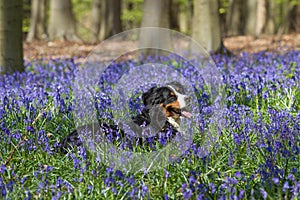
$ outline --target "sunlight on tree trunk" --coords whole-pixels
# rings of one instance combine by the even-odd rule
[[[194,0],[194,9],[193,26],[192,35],[193,39],[203,46],[206,50],[210,52],[214,52],[218,51],[221,47],[221,36],[219,20],[218,5],[218,4],[217,0],[209,0],[211,1],[203,0]],[[193,51],[193,47],[191,47],[192,49]]]
[[[0,3],[0,62],[0,73],[3,74],[8,73],[12,73],[16,71],[24,71],[23,60],[22,35],[22,0],[1,0]]]
[[[45,39],[47,38],[46,23],[46,0],[32,0],[31,16],[30,23],[30,29],[26,39],[28,43],[35,39]]]
[[[227,17],[226,22],[227,20],[226,27],[226,31],[227,35],[231,36],[234,35],[239,35],[243,34],[243,21],[242,19],[244,14],[243,12],[244,0],[230,0],[229,3],[229,10],[227,14]]]
[[[101,3],[100,30],[100,40],[103,40],[113,35],[121,32],[122,31],[121,14],[121,1],[119,0],[102,0]]]
[[[104,5],[103,6],[102,0],[93,0],[92,2],[91,19],[92,38],[92,42],[97,42],[99,38],[98,38],[100,30],[101,18],[101,14],[104,10],[105,9],[101,9]]]
[[[256,25],[255,36],[257,37],[261,35],[264,31],[266,23],[267,15],[267,4],[266,0],[257,0],[257,12]]]
[[[256,33],[257,14],[257,0],[247,0],[244,2],[246,5],[246,13],[245,28],[244,33],[248,35],[255,35]]]
[[[51,0],[50,3],[50,12],[49,27],[48,31],[49,35],[49,39],[52,40],[56,39],[63,40],[81,42],[81,39],[77,36],[76,31],[76,22],[72,11],[72,7],[71,0]]]
[[[154,27],[169,28],[170,24],[170,0],[163,0],[165,1],[157,0],[145,0],[143,4],[143,8],[142,27]],[[169,33],[166,31],[159,32],[161,31],[151,30],[147,29],[146,31],[142,30],[140,34],[140,46],[143,47],[154,47],[158,49],[164,48],[167,49],[171,49],[171,41]],[[158,53],[159,52],[149,51],[145,53],[148,54]]]

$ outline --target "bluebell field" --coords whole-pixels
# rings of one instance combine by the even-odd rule
[[[225,99],[224,124],[217,142],[211,151],[203,157],[201,150],[201,135],[205,132],[208,121],[209,103],[205,99],[208,94],[203,91],[197,96],[200,103],[207,105],[199,117],[200,125],[190,148],[180,157],[160,170],[139,172],[129,172],[116,169],[112,166],[103,165],[100,159],[83,147],[76,148],[68,154],[63,154],[55,150],[62,138],[75,129],[72,113],[75,105],[72,95],[72,83],[79,65],[74,59],[63,59],[26,62],[26,72],[0,76],[0,146],[0,198],[9,199],[34,199],[38,198],[53,199],[75,198],[82,199],[207,199],[300,199],[300,51],[290,51],[282,53],[263,52],[252,54],[242,53],[236,56],[214,55],[212,56],[222,77],[221,81],[225,88]],[[116,78],[114,73],[110,72],[103,77],[108,81]],[[114,64],[116,69],[124,67],[128,62]],[[110,102],[103,98],[98,103],[101,107]],[[174,64],[173,58],[164,58],[166,63]],[[133,60],[129,65],[138,65]],[[187,69],[181,73],[190,73]],[[10,160],[10,153],[15,150]]]

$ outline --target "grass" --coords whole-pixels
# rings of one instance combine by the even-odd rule
[[[300,187],[299,173],[300,149],[299,74],[300,52],[289,52],[285,54],[276,55],[265,53],[255,54],[250,56],[230,58],[218,55],[215,59],[217,64],[221,69],[225,61],[230,73],[225,75],[226,93],[226,108],[222,116],[226,122],[221,131],[209,154],[202,156],[200,147],[203,141],[203,131],[207,126],[200,127],[194,138],[194,142],[188,150],[174,162],[154,171],[141,171],[131,172],[118,170],[111,166],[103,165],[98,156],[83,148],[74,149],[67,155],[52,150],[56,143],[75,128],[72,115],[73,98],[69,98],[72,75],[77,66],[71,60],[64,60],[32,66],[25,74],[27,85],[17,83],[13,81],[17,75],[2,77],[1,81],[6,83],[1,86],[1,139],[0,164],[7,160],[11,151],[16,150],[8,164],[0,167],[0,196],[5,199],[147,199],[251,199],[299,199]],[[75,66],[71,70],[64,71],[63,65]],[[16,148],[25,135],[27,135],[25,142]],[[244,67],[245,59],[249,64]]]

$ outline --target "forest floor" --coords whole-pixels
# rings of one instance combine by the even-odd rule
[[[228,50],[234,54],[240,54],[241,52],[245,52],[252,53],[262,51],[271,51],[282,52],[293,49],[300,50],[300,34],[289,34],[287,35],[264,35],[259,38],[255,38],[251,36],[241,36],[227,37],[223,39],[224,45]],[[45,59],[56,58],[64,58],[79,57],[83,58],[93,51],[98,44],[84,43],[78,43],[57,41],[51,42],[39,41],[35,41],[30,43],[24,42],[23,46],[24,50],[24,56],[25,60]],[[129,45],[127,41],[127,43],[119,42],[113,45],[118,48]],[[106,57],[111,56],[108,49]]]

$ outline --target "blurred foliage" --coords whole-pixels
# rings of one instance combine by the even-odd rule
[[[24,33],[27,33],[29,30],[30,22],[31,4],[31,0],[23,0],[23,25],[22,29]]]
[[[143,0],[123,0],[122,2],[122,6],[121,19],[123,23],[123,30],[127,30],[129,29],[136,28],[140,27],[142,19],[142,8]]]
[[[229,0],[219,0],[219,13],[222,14],[226,14],[228,11],[230,3]]]
[[[73,5],[73,12],[77,21],[77,30],[80,37],[85,41],[89,41],[91,37],[91,6],[92,0],[71,0]],[[140,27],[142,19],[143,0],[121,0],[121,14],[122,26],[123,30],[126,30]],[[274,12],[275,30],[277,31],[282,24],[287,23],[286,16],[293,6],[299,4],[300,0],[267,0],[268,3],[274,4],[274,9],[271,11]],[[23,32],[26,33],[29,31],[30,22],[31,4],[32,0],[23,0]],[[188,12],[193,13],[191,9],[193,4],[193,0],[171,0],[174,2],[178,3],[180,13],[186,13]],[[219,11],[221,18],[225,19],[228,12],[230,4],[230,0],[219,0]],[[48,0],[48,8],[49,6],[49,2],[52,0]],[[186,30],[186,33],[189,33],[189,30]],[[191,7],[187,8],[189,4]]]
[[[91,15],[90,17],[91,11],[91,6],[92,0],[72,0],[73,12],[77,21],[77,32],[80,37],[85,41],[89,41],[91,36],[90,31],[91,33],[91,27],[90,29],[91,23],[91,19],[90,21]]]

